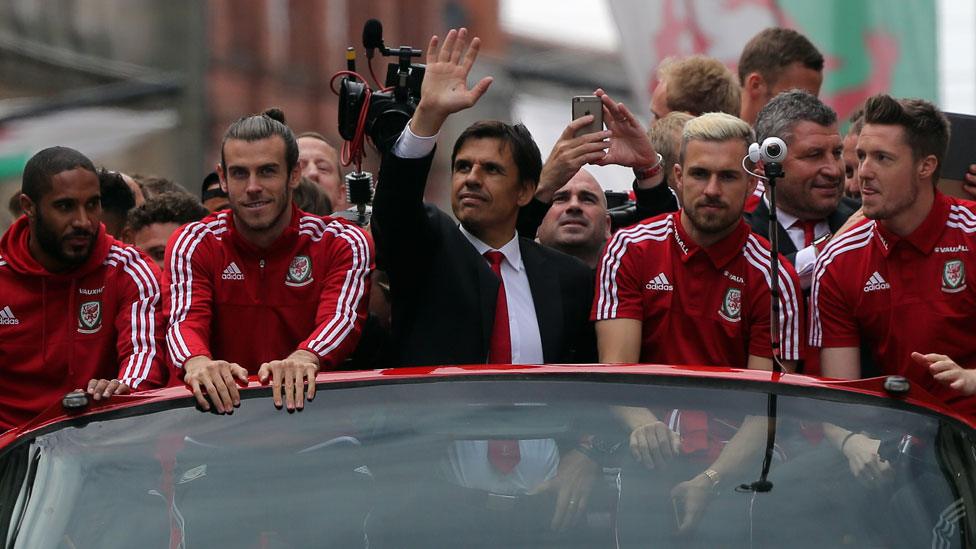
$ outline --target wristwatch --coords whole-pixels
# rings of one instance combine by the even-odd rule
[[[812,245],[814,246],[817,256],[823,251],[832,236],[832,233],[828,232],[827,233],[813,241]]]
[[[712,482],[712,490],[716,490],[720,482],[720,476],[718,472],[710,468],[705,470],[701,474],[707,478]]]

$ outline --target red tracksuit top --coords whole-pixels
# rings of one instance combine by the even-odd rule
[[[153,388],[163,385],[165,373],[162,340],[164,326],[160,304],[160,273],[158,267],[138,250],[115,240],[101,226],[88,260],[80,267],[64,273],[50,273],[32,257],[28,249],[29,231],[28,219],[22,215],[0,239],[0,431],[24,423],[59,401],[69,391],[86,387],[90,379],[118,379],[135,389]]]
[[[370,236],[353,224],[343,220],[310,215],[293,206],[291,223],[268,249],[257,248],[236,232],[232,213],[228,209],[181,228],[169,240],[165,256],[164,299],[169,326],[166,333],[170,362],[179,370],[190,357],[201,356],[237,363],[255,375],[263,362],[285,358],[298,348],[317,354],[322,370],[335,368],[355,349],[367,311],[370,272],[373,266],[373,245]]]

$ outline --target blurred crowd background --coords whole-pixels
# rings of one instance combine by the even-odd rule
[[[948,111],[976,114],[976,2],[963,0],[421,0],[4,0],[0,5],[0,200],[4,206],[19,188],[22,166],[37,150],[56,144],[77,148],[100,164],[122,172],[170,178],[197,196],[205,176],[214,169],[221,132],[239,116],[279,105],[295,132],[316,131],[341,146],[337,128],[337,98],[330,88],[331,75],[344,68],[347,45],[357,48],[359,72],[367,72],[362,50],[362,27],[369,17],[382,20],[386,45],[426,49],[429,35],[465,25],[484,41],[474,77],[490,74],[496,78],[491,90],[475,108],[449,120],[448,136],[478,119],[522,120],[532,130],[545,157],[570,117],[570,98],[602,87],[649,123],[649,103],[658,64],[668,56],[704,53],[724,61],[732,70],[746,40],[769,25],[797,28],[828,57],[821,97],[844,119],[869,95],[880,92],[929,99]],[[594,170],[605,187],[628,188],[632,177],[626,168],[605,167]],[[449,179],[434,175],[427,199],[444,205],[448,189],[432,183]],[[365,168],[376,173],[378,154],[368,154]],[[373,61],[376,74],[385,74],[386,58]],[[446,149],[439,152],[436,169],[446,170]],[[0,227],[10,224],[10,212],[1,208]]]

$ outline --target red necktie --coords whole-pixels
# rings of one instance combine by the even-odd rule
[[[799,220],[798,223],[802,226],[804,233],[804,247],[808,247],[812,245],[816,238],[816,234],[815,232],[816,226],[819,222],[815,220]]]
[[[698,410],[681,410],[679,417],[679,424],[681,443],[681,449],[682,453],[689,454],[709,449],[708,432],[708,416],[704,411]]]
[[[484,255],[491,265],[492,270],[499,279],[499,286],[496,301],[496,308],[490,340],[488,362],[494,364],[511,364],[511,343],[507,302],[503,278],[501,272],[501,266],[504,256],[500,251],[488,251]],[[520,452],[518,440],[488,440],[488,460],[496,470],[504,474],[510,474],[520,460]]]
[[[504,256],[500,251],[487,251],[484,255],[491,265],[492,270],[498,278],[499,282],[493,326],[490,339],[488,362],[494,364],[510,364],[512,360],[511,353],[511,341],[509,327],[509,319],[505,287],[501,272],[501,266]]]

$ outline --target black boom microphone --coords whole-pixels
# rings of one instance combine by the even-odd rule
[[[379,49],[382,55],[390,55],[383,42],[383,32],[382,23],[376,19],[369,19],[364,26],[362,38],[363,44],[366,51],[367,58],[372,59],[375,49]]]

